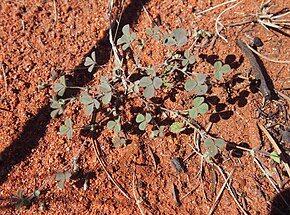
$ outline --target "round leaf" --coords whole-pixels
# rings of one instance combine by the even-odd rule
[[[184,130],[183,123],[181,122],[175,122],[170,126],[171,132],[176,133],[178,133]]]
[[[220,70],[220,72],[225,73],[229,72],[231,69],[231,67],[227,64],[223,66],[222,67]]]
[[[202,104],[198,107],[198,111],[200,114],[204,114],[207,113],[209,108],[208,109],[208,104],[204,103]]]
[[[155,77],[153,80],[153,85],[155,89],[159,89],[161,87],[162,83],[162,79],[158,77]]]
[[[108,129],[112,129],[115,125],[116,124],[115,121],[108,121],[107,126]]]
[[[139,83],[139,86],[144,87],[146,87],[152,84],[152,79],[146,76],[147,77],[142,77]]]
[[[222,66],[222,62],[221,61],[217,61],[214,63],[214,67],[218,72],[220,70]]]
[[[226,142],[222,139],[219,138],[215,140],[215,145],[221,149],[226,145]]]
[[[143,93],[144,97],[148,98],[149,99],[153,97],[154,95],[155,90],[153,86],[154,85],[148,85],[150,86],[146,87]]]
[[[138,114],[136,118],[136,122],[139,123],[145,121],[145,119],[144,115],[140,114]]]
[[[204,142],[204,147],[206,148],[210,148],[208,147],[214,146],[214,141],[212,139],[208,138],[209,139],[205,139]]]
[[[185,83],[185,89],[188,91],[192,91],[197,85],[196,81],[193,79],[189,79],[191,80],[187,80]]]

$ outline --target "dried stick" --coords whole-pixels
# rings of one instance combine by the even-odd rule
[[[271,135],[263,125],[258,123],[258,127],[263,131],[269,140],[272,144],[274,148],[277,152],[279,155],[283,156],[283,154],[280,148],[276,142]],[[289,177],[290,177],[290,171],[289,164],[283,161],[283,163]],[[284,158],[283,160],[285,160]]]
[[[230,192],[230,193],[234,199],[235,202],[243,213],[243,214],[248,215],[248,214],[240,204],[237,199],[235,194],[233,192],[229,184],[230,183],[227,183],[227,187]],[[215,165],[216,167],[219,171],[224,179],[225,181],[226,179],[226,177],[223,172],[221,168],[217,165]]]
[[[233,169],[229,175],[228,178],[227,177],[221,189],[220,190],[219,194],[218,194],[212,207],[208,214],[211,215],[213,214],[221,197],[226,186],[228,182],[228,181],[232,175],[235,169]]]
[[[220,13],[217,18],[215,24],[216,35],[217,35],[223,39],[227,44],[228,42],[228,40],[219,33],[218,25],[220,17],[227,11],[235,7],[243,1],[244,0],[242,0],[240,1],[234,5],[230,6],[232,7],[227,8]]]
[[[289,210],[290,208],[290,206],[289,205],[283,196],[280,191],[277,187],[273,180],[267,173],[264,169],[259,161],[255,158],[254,157],[254,161],[258,166],[270,182],[273,187],[284,202],[287,206]]]
[[[221,6],[234,2],[238,1],[236,0],[229,0],[231,1],[224,2],[209,8],[200,12],[199,12],[195,14],[200,14],[205,13],[214,9]]]
[[[95,139],[92,139],[93,147],[97,158],[99,162],[109,178],[112,182],[118,189],[127,199],[131,199],[129,195],[127,193],[119,184],[119,183],[114,180],[111,175],[106,168],[104,162],[101,158],[98,152],[96,145]]]
[[[290,62],[289,60],[283,60],[281,61],[276,59],[272,59],[261,54],[247,44],[246,44],[249,49],[254,53],[262,58],[263,58],[271,62],[280,63],[284,63],[289,64]]]

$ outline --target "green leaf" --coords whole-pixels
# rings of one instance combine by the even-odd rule
[[[214,63],[214,67],[216,71],[220,71],[220,70],[222,66],[222,62],[221,61],[217,61]]]
[[[196,81],[193,79],[189,79],[191,80],[187,80],[185,83],[185,89],[188,91],[192,91],[197,85]]]
[[[116,123],[115,121],[108,121],[107,126],[108,130],[109,129],[115,128],[114,127]]]
[[[149,99],[153,97],[155,92],[155,90],[153,86],[154,85],[150,85],[145,88],[143,93],[144,97]]]
[[[118,122],[117,121],[114,128],[114,132],[117,133],[121,131],[121,124]]]
[[[214,156],[218,153],[218,150],[216,146],[214,145],[210,147],[207,149],[207,150],[209,154],[209,155]]]
[[[176,133],[178,133],[184,130],[186,128],[182,127],[184,126],[182,122],[175,122],[170,126],[171,132]]]
[[[198,114],[198,109],[194,107],[190,109],[189,112],[189,116],[194,119],[195,118],[197,118]]]
[[[108,93],[106,93],[102,98],[102,103],[105,105],[110,103],[108,102],[110,102],[112,97],[112,93],[110,92]]]
[[[225,73],[229,72],[231,69],[231,67],[227,64],[226,64],[223,66],[222,67],[220,70],[220,72]]]
[[[90,116],[93,112],[94,108],[94,104],[92,103],[90,104],[86,107],[84,111],[86,115]]]
[[[180,47],[181,47],[187,43],[187,38],[186,33],[187,33],[185,29],[183,29],[179,28],[175,30],[174,31],[173,33],[175,38],[177,42],[177,46]]]
[[[211,147],[215,145],[213,140],[210,138],[208,138],[204,140],[204,147],[207,148]]]
[[[145,119],[144,115],[140,114],[138,114],[136,118],[136,122],[139,123],[140,123],[144,121],[145,121]]]
[[[146,34],[148,35],[152,35],[153,33],[152,29],[147,27],[146,30]]]
[[[193,101],[194,106],[198,107],[199,106],[204,102],[204,97],[196,97]]]
[[[148,123],[151,121],[152,117],[150,113],[146,113],[146,117],[145,122]]]
[[[271,154],[270,158],[276,162],[276,163],[280,163],[280,158],[279,154],[275,151],[274,150]]]
[[[198,108],[198,112],[203,115],[204,114],[208,112],[208,108],[209,109],[207,104],[205,103],[201,104]]]
[[[142,77],[139,83],[139,86],[144,87],[148,87],[146,86],[152,85],[153,81],[152,83],[152,79],[147,76],[143,77]]]
[[[128,37],[130,37],[130,28],[129,24],[126,24],[122,29],[123,34]]]
[[[219,139],[217,139],[214,141],[216,146],[221,149],[225,147],[226,143],[223,139],[217,138]]]
[[[190,52],[188,48],[184,53],[184,57],[187,58],[191,57],[190,56]]]
[[[162,79],[158,77],[154,77],[153,81],[153,85],[155,89],[159,89],[162,85]]]
[[[144,131],[146,127],[147,123],[144,121],[145,122],[140,123],[138,127],[141,131]]]
[[[219,72],[215,72],[214,74],[214,77],[219,81],[222,79],[223,73],[218,71]]]
[[[202,85],[198,85],[195,87],[195,91],[196,95],[200,96],[206,94],[207,90],[208,90],[208,86],[204,84]]]
[[[80,100],[81,104],[91,104],[93,101],[92,97],[87,94],[87,92],[83,92]]]

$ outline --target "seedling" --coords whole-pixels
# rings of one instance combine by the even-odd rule
[[[88,70],[90,72],[92,72],[96,64],[96,57],[95,52],[92,52],[91,55],[91,57],[86,57],[85,61],[84,66],[88,66],[89,67]]]
[[[59,132],[60,135],[65,135],[70,139],[72,138],[73,134],[72,122],[70,118],[68,118],[67,120],[66,118],[64,125],[61,126]]]
[[[208,106],[204,101],[205,100],[204,97],[198,97],[193,100],[194,107],[189,110],[189,114],[191,118],[197,118],[198,114],[202,114],[202,115],[208,112],[209,107]]]
[[[87,92],[83,92],[82,95],[81,99],[80,97],[80,102],[83,104],[87,105],[84,111],[85,111],[86,115],[90,116],[93,113],[94,109],[98,109],[100,107],[100,103],[97,99],[93,98],[89,95],[88,94]]]
[[[58,172],[56,175],[56,180],[58,183],[59,188],[62,189],[64,188],[64,185],[65,181],[66,181],[70,178],[72,174],[68,171],[64,171],[66,172]]]
[[[207,149],[206,154],[210,156],[214,156],[217,155],[218,151],[218,148],[222,149],[226,144],[224,140],[220,139],[212,140],[214,139],[208,138],[204,140],[204,144],[203,144],[206,149]]]
[[[108,121],[107,126],[108,129],[113,129],[115,133],[117,133],[121,131],[120,116],[119,116],[114,120],[112,120]]]
[[[139,123],[139,126],[138,126],[140,130],[143,130],[141,131],[145,130],[147,124],[151,121],[152,117],[150,113],[146,113],[145,116],[142,114],[138,114],[136,118],[136,122]]]
[[[60,83],[55,83],[54,86],[54,92],[56,92],[59,96],[63,96],[67,87],[66,83],[65,76],[61,76],[59,79]]]
[[[31,200],[27,197],[23,196],[22,190],[18,190],[17,195],[13,195],[12,200],[12,202],[16,203],[15,208],[18,209],[19,209],[25,206],[29,206],[31,202]]]
[[[205,74],[199,73],[198,72],[195,79],[191,79],[185,82],[185,89],[188,91],[194,91],[196,95],[203,95],[207,93],[208,87],[206,83],[205,83],[207,76]]]
[[[162,79],[158,77],[155,77],[152,79],[147,76],[140,79],[139,86],[145,88],[143,93],[144,97],[149,98],[149,99],[153,97],[155,93],[155,90],[159,89],[162,85]]]
[[[127,25],[125,25],[122,29],[123,34],[122,37],[117,40],[117,45],[122,45],[122,49],[125,50],[130,46],[137,37],[136,33],[134,33],[130,34],[130,28],[128,23]]]
[[[165,126],[161,125],[163,126],[158,127],[158,129],[157,130],[153,130],[151,133],[151,137],[153,138],[156,137],[164,137],[164,132]]]
[[[231,69],[229,65],[228,64],[222,65],[222,62],[221,61],[217,61],[214,63],[214,67],[216,71],[214,74],[214,76],[219,82],[222,78],[223,74],[224,74],[230,71]]]

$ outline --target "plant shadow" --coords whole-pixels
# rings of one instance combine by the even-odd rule
[[[4,183],[7,179],[7,177],[12,167],[18,164],[23,161],[32,154],[32,150],[36,148],[39,144],[39,140],[45,136],[47,127],[50,122],[51,117],[50,116],[50,105],[48,102],[45,106],[40,109],[37,114],[29,119],[24,125],[23,130],[13,142],[1,152],[0,156],[1,158],[0,185]],[[118,36],[119,34],[120,36],[122,27],[127,24],[133,25],[136,24],[143,6],[147,4],[151,1],[149,0],[143,0],[143,4],[144,5],[140,4],[140,0],[131,0],[131,2],[124,8],[122,18],[119,24]],[[101,59],[97,59],[98,63],[103,64],[107,63],[110,59],[111,46],[107,36],[105,36],[97,42],[92,50],[91,50],[85,55],[88,56],[94,51],[96,52],[96,56],[101,56]],[[67,81],[72,83],[77,82],[77,86],[84,86],[88,83],[93,79],[93,74],[87,72],[87,69],[83,69],[83,63],[76,67],[73,71],[73,78],[71,78]],[[79,90],[74,90],[76,91],[69,93],[73,96],[77,96],[80,92]],[[109,29],[107,29],[104,35],[108,35]],[[115,19],[114,24],[117,23]]]

